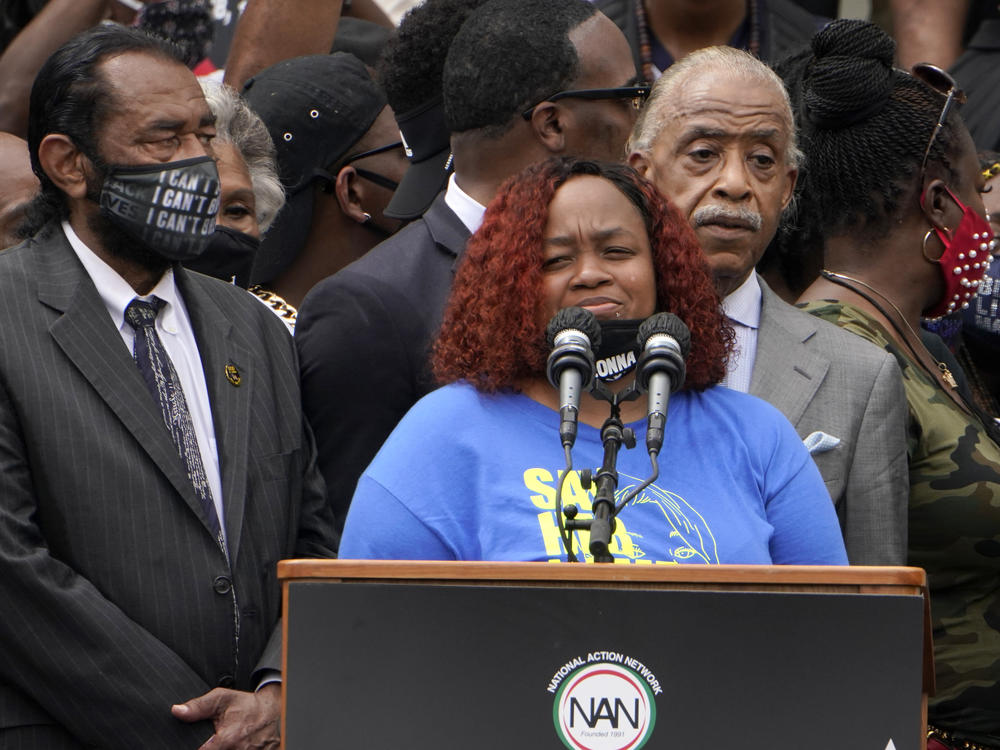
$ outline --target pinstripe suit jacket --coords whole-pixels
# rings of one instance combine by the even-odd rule
[[[282,323],[244,290],[177,268],[176,280],[190,314],[207,382],[219,452],[230,565],[208,530],[192,486],[159,412],[88,275],[57,225],[0,256],[0,686],[0,736],[6,727],[52,723],[63,726],[83,745],[110,748],[196,748],[212,733],[209,724],[187,725],[172,718],[169,707],[220,685],[253,690],[257,667],[280,668],[279,593],[274,566],[280,557],[332,555],[334,535],[310,436],[302,421],[294,345]],[[239,386],[226,377],[229,364],[239,373]]]
[[[762,292],[762,308],[750,393],[771,403],[786,416],[803,439],[817,431],[840,440],[838,446],[812,454],[836,506],[850,563],[866,565],[897,565],[906,563],[908,500],[909,492],[906,441],[907,408],[900,371],[893,357],[876,346],[783,302],[758,276]]]

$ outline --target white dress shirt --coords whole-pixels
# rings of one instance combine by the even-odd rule
[[[469,231],[474,234],[481,225],[486,208],[463,191],[457,184],[455,175],[453,172],[449,178],[448,186],[445,195],[445,203],[460,219]]]
[[[197,438],[204,468],[224,537],[225,527],[222,498],[221,473],[211,407],[199,350],[188,313],[175,282],[173,269],[168,269],[148,295],[139,298],[146,299],[154,295],[165,302],[156,318],[155,329],[178,375]],[[68,222],[64,221],[61,226],[69,242],[94,284],[131,357],[134,344],[134,330],[124,317],[126,307],[137,295],[133,288],[115,271],[93,252],[77,235]]]
[[[760,321],[762,295],[755,271],[751,272],[745,282],[723,299],[722,307],[735,332],[735,347],[728,364],[726,375],[722,384],[732,389],[745,393],[749,392],[755,360],[758,332]]]

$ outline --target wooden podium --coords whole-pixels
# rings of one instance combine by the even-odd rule
[[[288,560],[278,564],[284,599],[283,747],[289,750],[348,748],[352,750],[502,748],[570,748],[574,750],[636,750],[641,747],[725,750],[908,750],[925,747],[926,699],[934,688],[925,572],[917,568],[412,562]]]

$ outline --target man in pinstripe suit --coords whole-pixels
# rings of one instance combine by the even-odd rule
[[[280,666],[279,597],[274,564],[282,557],[332,555],[335,540],[310,437],[302,422],[294,347],[281,322],[243,290],[185,270],[173,261],[204,246],[204,229],[212,224],[195,187],[208,185],[207,203],[218,186],[211,155],[212,118],[194,76],[164,46],[133,30],[101,26],[64,45],[42,68],[32,93],[29,150],[43,189],[28,215],[39,229],[32,239],[0,255],[0,727],[0,748],[276,748],[280,688],[269,680]],[[168,362],[151,381],[140,354],[139,337]],[[156,321],[154,333],[129,314],[135,297],[143,298]],[[183,441],[167,429],[166,420],[183,411]],[[173,391],[156,399],[165,377]]]

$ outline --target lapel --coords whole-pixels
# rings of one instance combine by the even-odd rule
[[[236,340],[232,321],[213,298],[213,287],[222,283],[176,266],[175,277],[189,314],[200,354],[212,412],[220,465],[226,531],[231,562],[235,565],[243,526],[247,485],[250,420],[255,375],[250,352]],[[239,385],[232,382],[237,374]],[[219,292],[230,292],[220,287]]]
[[[466,243],[471,235],[461,219],[450,209],[445,201],[445,191],[441,191],[424,214],[423,219],[430,235],[437,246],[442,248],[455,257],[452,267],[453,273],[464,252]]]
[[[777,407],[793,425],[797,423],[820,387],[831,363],[808,343],[817,332],[817,321],[810,315],[793,307],[782,300],[758,277],[762,293],[762,306],[755,361],[749,392]]]
[[[54,225],[35,245],[32,256],[33,278],[38,279],[38,301],[63,314],[51,324],[49,331],[56,343],[127,429],[196,515],[205,522],[202,509],[158,407],[151,397],[136,366],[95,287],[58,225]]]

